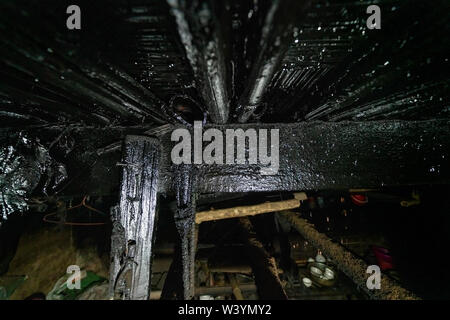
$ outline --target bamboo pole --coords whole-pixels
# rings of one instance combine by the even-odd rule
[[[212,221],[224,219],[245,217],[248,216],[252,216],[265,213],[288,210],[300,207],[300,202],[306,199],[306,195],[303,193],[294,193],[294,199],[285,200],[273,202],[268,202],[255,205],[243,206],[239,206],[231,208],[203,211],[196,213],[195,222],[199,224],[206,221]]]

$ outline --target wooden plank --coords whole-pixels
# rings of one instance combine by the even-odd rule
[[[157,139],[144,136],[127,136],[124,143],[123,170],[123,176],[121,186],[119,207],[116,211],[116,221],[121,225],[116,228],[123,231],[124,253],[116,246],[112,248],[114,260],[111,275],[116,287],[122,285],[122,299],[143,300],[148,300],[151,287],[151,263],[152,251],[155,238],[157,194],[158,179],[159,173],[160,143]],[[117,263],[120,258],[123,262],[117,271]],[[126,273],[131,274],[131,279],[127,278]]]

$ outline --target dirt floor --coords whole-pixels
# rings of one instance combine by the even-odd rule
[[[67,267],[70,265],[77,265],[82,269],[89,270],[97,274],[106,278],[108,277],[108,257],[104,255],[100,258],[95,245],[84,245],[80,250],[74,246],[73,231],[70,227],[60,230],[57,228],[52,227],[50,228],[44,228],[36,232],[22,235],[15,255],[11,263],[8,271],[3,277],[22,275],[26,275],[27,278],[21,286],[17,288],[13,294],[8,298],[11,300],[21,300],[36,292],[49,293],[59,278],[66,274]]]

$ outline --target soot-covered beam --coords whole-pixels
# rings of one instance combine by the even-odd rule
[[[257,57],[252,67],[246,88],[238,103],[238,120],[241,124],[247,122],[257,109],[262,106],[264,96],[271,81],[274,75],[278,70],[291,42],[293,33],[293,22],[301,18],[304,11],[310,4],[310,0],[301,1],[293,0],[283,1],[279,0],[273,2],[267,13],[262,31],[261,38],[259,44]]]
[[[148,300],[151,288],[151,267],[152,251],[155,238],[157,217],[156,212],[159,171],[160,145],[157,139],[144,136],[127,136],[125,140],[123,164],[124,168],[120,194],[120,204],[112,210],[113,227],[111,256],[112,260],[110,275],[111,290],[115,298],[137,300]]]
[[[261,165],[236,164],[210,165],[204,164],[198,165],[199,177],[197,185],[199,193],[226,192],[294,191],[299,190],[364,188],[449,183],[450,179],[450,120],[430,120],[428,121],[384,121],[362,122],[342,122],[336,123],[318,122],[287,124],[258,124],[205,126],[204,130],[211,128],[219,129],[223,133],[225,146],[226,129],[257,129],[279,130],[279,169],[275,175],[261,175]],[[170,133],[162,137],[164,177],[161,181],[160,191],[170,190],[172,173],[170,173],[171,150],[175,143],[170,141]]]
[[[321,189],[374,188],[429,184],[444,184],[450,182],[450,120],[413,121],[327,122],[314,122],[287,124],[255,124],[206,126],[202,129],[217,128],[226,136],[226,129],[256,129],[279,129],[279,171],[273,175],[261,175],[260,165],[210,165],[204,164],[196,165],[198,172],[197,192],[201,194],[214,193],[291,191]],[[79,127],[72,130],[71,134],[80,142],[78,146],[86,153],[96,153],[96,149],[110,145],[114,140],[124,136],[130,129],[123,128],[109,129]],[[178,142],[171,142],[171,134],[175,127],[165,127],[159,138],[161,142],[161,152],[159,192],[168,193],[173,191],[174,170],[172,165],[171,156],[172,147]],[[54,127],[23,129],[23,133],[37,135],[52,142],[66,128],[58,126]],[[112,179],[98,175],[95,181],[104,181],[104,188],[114,189],[106,183]],[[7,135],[12,133],[4,128],[0,128],[0,135]],[[93,136],[104,138],[91,145]],[[119,160],[119,153],[113,152],[110,156]],[[98,156],[100,161],[105,157],[102,152]],[[92,184],[92,192],[97,191]],[[149,131],[143,127],[142,132]],[[139,131],[133,130],[134,135]]]
[[[227,11],[220,1],[200,1],[168,0],[172,13],[175,17],[180,37],[185,49],[187,57],[190,63],[199,86],[199,91],[208,108],[209,114],[213,122],[222,124],[227,122],[229,114],[229,99],[227,73],[227,42],[223,28],[226,28],[227,20]]]

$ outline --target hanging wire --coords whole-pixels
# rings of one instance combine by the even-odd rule
[[[63,222],[56,220],[49,219],[49,217],[57,215],[60,212],[54,212],[49,214],[48,214],[43,217],[43,221],[46,222],[50,223],[67,225],[76,226],[95,226],[104,225],[107,223],[105,222],[91,222],[87,223],[77,222]],[[87,196],[84,196],[84,197],[80,204],[71,207],[66,210],[67,212],[74,209],[78,208],[83,207],[91,211],[101,214],[101,215],[105,216],[105,213],[102,212],[86,204],[86,200]]]

